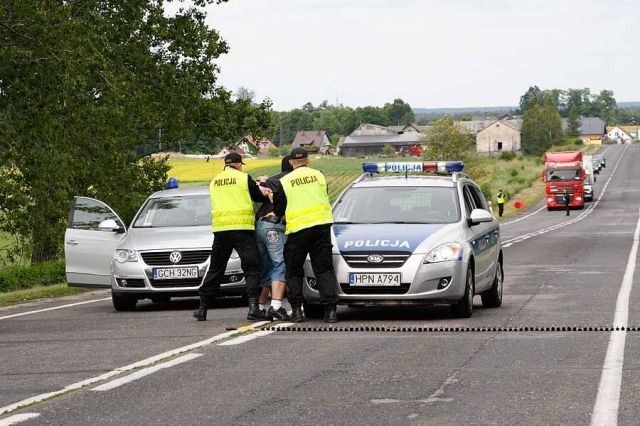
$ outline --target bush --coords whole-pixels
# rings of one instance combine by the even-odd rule
[[[0,273],[0,292],[4,292],[24,289],[40,285],[50,285],[64,283],[66,279],[65,274],[65,264],[63,260],[49,261],[42,262],[29,266],[12,266],[4,267]]]
[[[490,182],[485,182],[480,185],[480,188],[484,196],[487,200],[492,200],[492,188]]]
[[[396,154],[396,150],[392,145],[388,144],[383,147],[383,154],[390,156],[392,156]]]
[[[517,169],[511,169],[510,175],[513,177],[514,177],[518,176],[519,172]]]
[[[502,151],[499,157],[500,160],[503,160],[508,161],[513,160],[516,156],[516,154],[512,151]]]

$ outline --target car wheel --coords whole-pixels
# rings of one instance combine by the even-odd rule
[[[324,306],[320,305],[313,304],[309,304],[305,302],[303,305],[303,309],[306,317],[312,319],[319,319],[324,317]]]
[[[504,273],[501,260],[499,260],[497,264],[495,278],[492,287],[487,291],[481,294],[482,303],[484,308],[493,308],[500,307],[502,303]]]
[[[112,299],[113,305],[116,311],[131,311],[135,310],[135,307],[137,303],[137,298],[131,296],[114,293],[112,291]]]
[[[461,318],[469,318],[472,316],[473,308],[474,286],[473,269],[468,266],[465,287],[465,291],[462,299],[456,303],[452,305],[452,312],[454,317]]]
[[[156,304],[169,304],[171,300],[171,296],[167,295],[156,295],[151,297],[152,302]]]

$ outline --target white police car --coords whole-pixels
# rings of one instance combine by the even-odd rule
[[[209,264],[213,235],[211,229],[211,206],[208,186],[168,189],[154,193],[143,204],[133,219],[131,226],[128,230],[118,215],[106,204],[96,199],[85,197],[75,197],[72,203],[65,239],[65,254],[67,282],[69,286],[92,287],[111,287],[113,304],[117,311],[134,310],[138,299],[150,298],[153,302],[166,303],[174,296],[196,296]],[[221,286],[221,295],[246,295],[246,285],[237,253],[234,251],[228,263],[224,282]]]
[[[364,174],[350,185],[335,202],[333,208],[333,262],[339,287],[339,304],[361,305],[450,304],[456,317],[471,317],[474,295],[480,294],[484,307],[498,307],[502,304],[503,282],[503,256],[498,222],[490,212],[482,192],[472,180],[462,173],[463,162],[392,162],[390,163],[363,163]],[[311,267],[308,263],[305,267],[305,313],[312,316],[320,314],[319,295]],[[437,173],[433,175],[414,175],[409,173],[426,171]],[[401,172],[399,176],[382,176],[378,173]]]

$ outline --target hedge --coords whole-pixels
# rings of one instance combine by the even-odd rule
[[[65,264],[63,260],[58,260],[54,261],[48,261],[28,266],[3,266],[0,270],[0,292],[5,292],[25,289],[40,285],[52,285],[66,282],[65,269]]]

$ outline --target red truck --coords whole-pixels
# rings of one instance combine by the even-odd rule
[[[586,173],[582,165],[583,155],[582,151],[566,151],[564,152],[548,152],[544,154],[544,158],[545,164],[542,178],[545,183],[546,201],[546,205],[548,210],[560,208],[564,208],[563,195],[565,188],[569,195],[569,206],[580,209],[584,208],[584,181]]]

